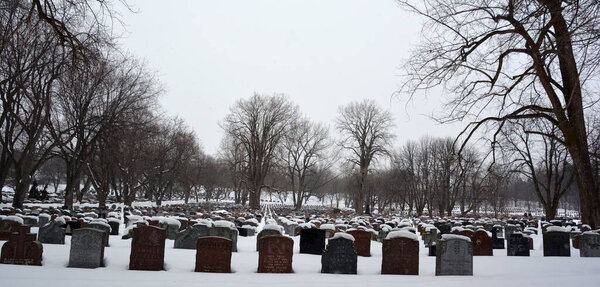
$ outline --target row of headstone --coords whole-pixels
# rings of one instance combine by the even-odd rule
[[[234,227],[222,226],[210,226],[202,224],[196,224],[176,234],[174,245],[174,248],[189,249],[196,249],[196,245],[198,238],[207,237],[209,236],[226,238],[232,241],[232,250],[237,253],[237,242],[239,233],[238,229]]]

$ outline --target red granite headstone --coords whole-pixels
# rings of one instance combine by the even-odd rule
[[[488,235],[487,231],[481,229],[474,232],[472,239],[473,249],[473,256],[493,256],[493,239]]]
[[[529,249],[532,250],[534,249],[534,242],[532,237],[527,238],[529,239]]]
[[[384,239],[382,250],[383,250],[382,269],[381,273],[386,274],[419,275],[419,241],[411,240],[413,239],[398,237],[400,238]]]
[[[43,247],[39,241],[36,241],[36,234],[29,233],[29,226],[20,226],[17,232],[12,233],[8,241],[2,246],[0,258],[0,263],[5,264],[28,265],[36,265],[41,266]]]
[[[9,220],[1,220],[0,223],[0,240],[9,240],[12,234],[16,232],[19,232],[20,228],[26,228],[26,233],[30,233],[30,227],[28,226],[23,226],[19,223],[15,221]]]
[[[579,249],[579,240],[581,235],[578,234],[576,235],[572,238],[572,242],[573,248],[578,249]]]
[[[274,235],[272,236],[264,236],[259,241],[259,258],[258,273],[292,273],[292,265],[293,247],[294,241],[290,237]]]
[[[354,243],[354,248],[358,256],[363,256],[367,257],[371,256],[370,253],[371,233],[363,230],[352,230],[347,232],[349,234],[353,236],[355,240]]]
[[[231,273],[232,241],[228,239],[220,237],[202,237],[197,239],[196,251],[197,249],[196,258],[195,272]]]
[[[165,248],[166,230],[155,226],[143,226],[132,229],[132,238],[129,269],[132,270],[150,270],[155,271],[164,269],[164,254]]]

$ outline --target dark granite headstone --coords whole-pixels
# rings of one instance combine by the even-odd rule
[[[95,223],[87,223],[85,227],[93,228],[104,232],[104,236],[103,238],[105,246],[109,247],[109,241],[111,230],[110,225],[103,223],[93,222]]]
[[[508,240],[507,256],[530,256],[529,239],[528,237],[523,236],[523,234],[519,233],[513,233]]]
[[[451,232],[452,226],[449,224],[445,223],[438,226],[438,228],[440,232],[440,234],[450,234]]]
[[[503,236],[503,232],[501,227],[496,227],[495,225],[492,229],[492,231],[493,249],[505,249],[505,240]]]
[[[155,271],[164,269],[164,254],[165,248],[166,230],[155,226],[140,226],[142,227],[133,228],[129,269],[132,270],[151,270]]]
[[[396,238],[384,239],[382,250],[383,250],[382,269],[381,274],[419,275],[419,242],[409,238],[401,237]],[[431,257],[431,249],[435,254],[436,243],[429,245],[430,255]]]
[[[88,227],[84,227],[73,231],[71,242],[69,261],[69,267],[86,268],[97,268],[103,266],[104,250],[104,241],[105,231]]]
[[[348,274],[357,274],[357,254],[354,248],[352,240],[342,237],[329,239],[328,245],[324,251],[321,260],[322,266],[321,273]]]
[[[38,234],[37,236],[39,241],[44,244],[65,244],[65,229],[61,222],[53,221],[46,225],[39,228]]]
[[[203,225],[193,225],[182,231],[177,234],[174,244],[174,248],[187,249],[197,249],[197,244],[198,238],[202,237],[206,237],[210,235],[210,227]]]
[[[585,232],[580,235],[579,242],[580,257],[600,257],[600,234],[591,232]]]
[[[371,256],[370,252],[371,242],[371,233],[367,231],[361,230],[351,230],[347,232],[347,233],[351,235],[355,238],[354,245],[355,250],[358,256],[363,256],[367,257]]]
[[[259,258],[258,273],[292,273],[293,240],[286,236],[265,236],[260,239],[259,244]]]
[[[108,223],[109,224],[111,228],[111,231],[110,235],[119,235],[119,231],[120,223],[117,221],[113,221],[109,220]]]
[[[197,239],[195,272],[204,272],[227,273],[231,272],[232,241],[228,239],[220,237],[202,237]]]
[[[568,232],[554,231],[548,231],[543,234],[543,250],[544,256],[561,256],[570,257],[570,240]]]
[[[27,265],[36,265],[41,266],[43,247],[39,241],[35,241],[36,234],[29,233],[30,226],[20,226],[17,232],[12,233],[6,243],[4,243],[1,249],[0,259],[0,263],[4,264]]]
[[[301,229],[300,234],[300,253],[322,255],[323,251],[325,248],[325,231],[318,229],[312,228],[310,229]]]
[[[436,256],[436,248],[437,244],[436,243],[429,245],[429,249],[428,256]]]

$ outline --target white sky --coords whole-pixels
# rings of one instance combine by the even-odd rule
[[[120,41],[123,48],[145,60],[150,68],[156,72],[166,91],[160,102],[167,114],[183,118],[196,132],[206,152],[216,155],[223,132],[218,124],[229,112],[229,108],[236,100],[252,96],[255,92],[263,94],[283,93],[300,106],[301,111],[313,120],[329,124],[332,136],[336,135],[334,122],[339,106],[366,98],[374,99],[384,108],[389,109],[395,117],[396,147],[410,139],[417,139],[424,135],[443,136],[455,136],[460,129],[460,125],[439,125],[426,116],[440,111],[439,97],[418,98],[407,104],[406,99],[391,96],[401,84],[400,66],[408,56],[412,45],[419,43],[420,19],[404,11],[392,0],[317,0],[285,1],[281,0],[189,1],[127,0],[135,13],[128,12],[122,6],[120,18],[126,31]]]

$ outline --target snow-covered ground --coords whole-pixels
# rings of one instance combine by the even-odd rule
[[[299,254],[299,237],[294,238],[293,274],[257,274],[258,254],[255,250],[255,237],[239,237],[237,253],[232,253],[232,274],[194,273],[195,257],[195,250],[173,249],[174,240],[167,240],[165,256],[166,271],[128,271],[131,240],[123,240],[118,236],[111,236],[110,241],[111,246],[105,249],[105,259],[106,267],[94,269],[67,268],[71,238],[67,236],[65,245],[44,244],[43,266],[24,266],[0,264],[0,286],[5,287],[23,286],[36,287],[59,286],[63,287],[124,286],[130,287],[173,286],[181,287],[188,286],[316,286],[445,286],[483,286],[487,287],[528,286],[583,286],[594,285],[600,282],[600,258],[579,258],[579,250],[573,249],[570,258],[543,257],[541,235],[534,235],[535,248],[529,257],[506,257],[506,250],[494,250],[494,257],[478,256],[474,258],[474,276],[435,276],[435,257],[428,257],[421,240],[419,276],[387,275],[380,275],[382,255],[381,243],[371,242],[372,257],[358,257],[358,275],[342,275],[320,274],[321,256],[313,255]],[[37,228],[32,228],[32,232],[37,232]]]

